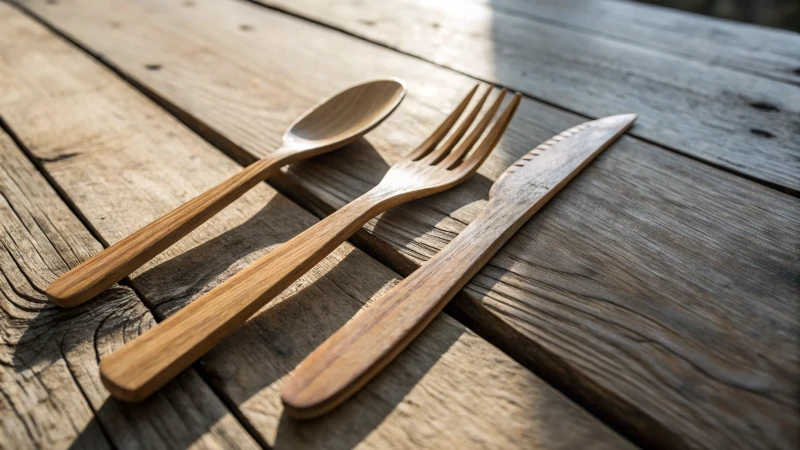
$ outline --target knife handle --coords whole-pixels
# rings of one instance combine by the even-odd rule
[[[491,258],[524,222],[526,218],[512,208],[495,208],[491,200],[482,213],[440,252],[339,330],[308,356],[289,377],[281,394],[282,401],[288,414],[297,419],[308,419],[320,416],[344,402],[393,360],[426,327],[448,302]]]
[[[207,191],[88,259],[64,274],[48,286],[46,293],[51,302],[62,307],[73,307],[85,302],[122,279],[196,228],[257,184],[266,179],[283,165],[286,159],[277,151],[277,157],[267,157],[252,164],[213,188]]]

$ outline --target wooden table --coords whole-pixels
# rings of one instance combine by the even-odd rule
[[[584,0],[323,1],[317,0],[21,0],[0,4],[0,419],[0,448],[522,448],[527,449],[628,448],[798,448],[800,416],[800,35],[630,3]],[[133,405],[111,399],[99,380],[97,363],[104,356],[377,183],[386,169],[426,135],[477,79],[521,91],[527,95],[499,148],[475,177],[451,191],[400,207],[374,220],[193,367],[148,401]],[[638,112],[637,124],[533,218],[403,354],[349,403],[323,419],[296,422],[283,415],[279,394],[283,378],[317,345],[360,310],[448,243],[481,209],[493,180],[513,161],[550,136],[592,117]],[[275,149],[288,122],[316,101],[348,85],[386,75],[406,79],[410,94],[395,114],[365,139],[337,152],[296,165],[251,192],[126,280],[80,308],[62,310],[46,302],[42,289],[64,271]]]

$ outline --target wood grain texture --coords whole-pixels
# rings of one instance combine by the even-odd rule
[[[193,230],[250,189],[277,172],[282,166],[341,147],[358,139],[385,119],[399,104],[405,93],[405,86],[398,80],[386,79],[363,83],[340,92],[307,111],[292,123],[283,136],[283,142],[280,148],[213,187],[88,259],[61,276],[47,287],[46,294],[51,301],[62,307],[73,307],[88,300],[122,279]]]
[[[521,230],[451,304],[451,310],[498,345],[622,430],[648,445],[745,448],[761,446],[792,448],[798,426],[798,293],[798,200],[637,140],[624,136]],[[306,93],[335,82],[344,87],[358,77],[397,75],[409,82],[409,95],[401,108],[364,141],[336,153],[292,166],[281,181],[284,191],[324,216],[367,191],[400,156],[398,150],[419,142],[443,113],[436,104],[448,98],[452,105],[474,80],[395,52],[248,4],[233,2],[151,2],[143,6],[115,0],[108,9],[72,0],[58,5],[27,1],[25,5],[143,85],[184,120],[232,155],[251,160],[266,153],[282,130],[278,123],[303,111],[284,93],[298,83]],[[479,213],[494,179],[524,153],[556,133],[586,119],[525,98],[499,147],[473,178],[446,193],[400,207],[367,224],[353,240],[404,275],[441,249]],[[338,55],[330,66],[319,55]],[[160,70],[147,70],[147,64],[161,64]],[[255,102],[280,106],[259,109]]]
[[[235,405],[261,443],[277,448],[416,448],[424,444],[436,449],[450,444],[460,448],[511,447],[542,449],[591,448],[628,448],[628,443],[507,356],[446,315],[441,316],[404,356],[338,414],[317,422],[298,424],[283,415],[278,393],[284,376],[309,352],[371,300],[397,281],[397,275],[345,243],[200,362],[210,381],[230,405]],[[14,9],[0,3],[0,19],[3,23],[0,106],[7,122],[42,165],[47,174],[103,239],[112,243],[241,169],[115,76]],[[130,282],[159,315],[166,316],[203,294],[275,247],[315,223],[316,219],[262,183],[135,273]],[[183,415],[202,407],[176,404],[171,411]],[[102,307],[101,298],[64,313]],[[169,420],[156,420],[161,429],[171,432],[178,424]],[[164,389],[179,389],[175,381]],[[96,359],[89,371],[96,376]]]
[[[111,398],[100,382],[97,361],[154,324],[153,316],[130,288],[116,285],[90,305],[68,311],[61,310],[47,301],[43,289],[52,279],[100,249],[100,245],[73,214],[7,134],[0,132],[0,330],[0,448],[16,449],[39,448],[75,448],[79,449],[130,448],[258,448],[256,444],[212,391],[193,370],[187,371],[175,383],[146,402],[136,405],[128,405]],[[0,51],[1,63],[6,65],[8,52],[5,46]],[[5,4],[0,6],[3,23],[8,24]],[[6,35],[0,41],[9,43]]]
[[[108,357],[101,363],[100,370],[104,385],[118,398],[129,401],[139,401],[147,397],[183,371],[236,329],[356,232],[368,221],[397,205],[445,190],[463,181],[473,174],[496,145],[512,118],[521,98],[519,94],[515,95],[503,112],[497,115],[505,90],[500,94],[469,134],[465,133],[477,116],[491,88],[458,125],[454,126],[476,90],[476,86],[433,134],[415,150],[410,150],[407,158],[392,167],[376,187],[260,258],[214,289],[197,299],[141,337]],[[437,147],[451,128],[454,133]]]
[[[514,233],[602,151],[630,127],[637,116],[627,113],[584,123],[565,131],[542,143],[511,166],[492,186],[489,202],[479,215],[447,246],[382,297],[363,314],[349,322],[307,357],[289,379],[281,394],[282,401],[291,417],[308,419],[317,417],[337,407],[375,376],[412,342],[456,294],[475,276]]]
[[[798,34],[794,32],[709,17],[669,8],[628,1],[568,0],[468,0],[506,13],[528,18],[533,22],[542,21],[553,23],[558,26],[585,33],[597,33],[637,45],[716,65],[721,65],[769,78],[800,85],[800,54],[792,50],[798,46]]]
[[[390,2],[258,0],[267,5],[276,6],[490,82],[511,88],[571,111],[591,117],[634,111],[640,115],[634,135],[727,169],[799,193],[800,189],[800,139],[800,87],[703,61],[655,50],[639,44],[547,21],[534,21],[524,14],[464,0],[429,2],[422,0],[394,0]],[[787,36],[776,30],[780,42],[766,47],[781,46],[782,52],[797,62],[800,35]],[[552,2],[566,16],[583,6]],[[705,47],[705,39],[701,35],[682,46]],[[690,25],[706,32],[701,22]],[[539,8],[535,2],[526,8]]]

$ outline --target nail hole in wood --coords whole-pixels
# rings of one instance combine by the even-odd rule
[[[162,65],[160,64],[149,64],[145,66],[147,70],[156,71],[160,70],[162,67]]]
[[[754,102],[749,104],[751,105],[751,106],[757,109],[765,111],[773,112],[777,112],[781,111],[775,106],[769,103],[765,102]]]
[[[375,25],[376,22],[372,20],[364,19],[358,19],[358,22],[362,24],[367,26],[371,26]]]
[[[187,7],[193,7],[195,4],[195,2],[191,0],[188,0],[183,2],[183,5]]]
[[[775,137],[775,135],[767,131],[758,129],[751,129],[750,132],[754,135],[761,137],[767,138],[771,138],[770,139]]]
[[[245,31],[251,31],[253,30],[253,26],[248,24],[241,24],[239,27],[240,30]]]

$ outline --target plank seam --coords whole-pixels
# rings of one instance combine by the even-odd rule
[[[491,85],[514,91],[518,90],[512,86],[476,77],[444,64],[429,60],[417,55],[399,49],[383,43],[374,41],[368,38],[345,29],[303,16],[283,8],[271,5],[266,5],[256,0],[241,0],[262,8],[284,14],[288,16],[324,27],[372,44],[416,59],[433,65]],[[636,134],[635,127],[628,131],[628,135],[659,148],[685,157],[703,164],[748,180],[795,197],[800,197],[800,191],[752,176],[687,153],[682,150],[662,144]],[[523,91],[519,91],[528,99],[577,116],[592,120],[598,119],[540,98]]]
[[[268,442],[261,435],[256,428],[238,407],[232,399],[223,391],[218,389],[215,383],[212,382],[210,374],[205,369],[199,360],[191,366],[195,371],[217,396],[220,400],[231,412],[231,413],[254,440],[265,449],[272,449]]]
[[[642,417],[641,421],[646,421],[649,433],[642,432],[635,426],[621,419],[625,414],[613,414],[599,406],[604,400],[595,387],[584,387],[571,373],[571,367],[558,356],[539,348],[533,356],[516,351],[505,344],[510,340],[502,338],[505,333],[518,334],[517,330],[508,326],[499,319],[492,327],[469,315],[469,309],[479,301],[470,293],[468,286],[458,292],[442,312],[453,318],[480,337],[546,382],[546,383],[613,430],[637,446],[644,448],[656,448],[685,447],[687,444],[674,434],[649,417]],[[389,245],[361,227],[348,241],[357,248],[403,277],[407,277],[420,266]],[[328,205],[315,203],[311,194],[284,175],[278,177],[277,190],[292,194],[284,194],[322,220],[336,209]],[[632,414],[637,411],[623,399],[618,398]]]
[[[461,290],[445,308],[445,312],[535,374],[556,390],[623,437],[639,447],[649,449],[687,448],[689,444],[650,416],[640,415],[637,420],[626,420],[622,418],[638,414],[639,410],[624,398],[611,396],[614,400],[614,407],[609,408],[603,406],[607,401],[598,386],[592,383],[587,385],[587,380],[575,375],[575,371],[557,355],[539,346],[538,342],[532,342],[536,347],[535,351],[522,353],[504,344],[514,339],[508,335],[519,335],[519,330],[506,326],[503,320],[493,315],[488,317],[497,323],[490,324],[483,318],[478,319],[469,312],[480,303],[466,289]]]
[[[92,411],[93,419],[97,425],[110,448],[116,449],[118,447],[114,443],[105,427],[97,416],[97,411],[84,389],[78,381],[63,351],[63,336],[61,341],[58,343],[58,349],[63,361],[72,380],[80,393],[86,404]],[[72,206],[66,202],[47,176],[35,161],[28,149],[0,115],[0,129],[8,135],[16,146],[31,162],[37,170],[54,189],[72,211]],[[19,271],[33,289],[40,293],[44,294],[29,277],[13,256],[9,253],[10,259],[16,264]],[[23,298],[33,301],[38,301],[18,292],[10,282],[11,291]],[[36,442],[24,420],[23,421],[24,425],[31,442]],[[12,210],[17,216],[18,220],[22,223],[21,218],[9,201],[8,203]],[[53,395],[48,389],[48,396]]]
[[[0,129],[6,132],[39,172],[56,192],[59,197],[98,241],[105,247],[109,246],[108,242],[102,238],[95,228],[91,224],[88,220],[80,211],[71,199],[63,189],[49,174],[43,167],[40,160],[32,154],[28,148],[22,142],[4,119],[0,115]]]
[[[101,432],[111,448],[116,449],[119,447],[115,444],[102,422],[98,419],[96,410],[90,401],[89,398],[84,389],[78,381],[70,365],[67,361],[66,355],[64,352],[64,335],[58,345],[59,353],[67,368],[67,371],[89,407],[93,411],[94,420]],[[97,348],[96,335],[94,344],[95,352],[97,352]],[[32,443],[36,441],[32,439]]]
[[[56,192],[59,197],[78,219],[106,249],[109,245],[100,235],[71,199],[45,169],[41,163],[40,159],[34,156],[4,119],[0,115],[0,128],[6,133]],[[261,436],[256,433],[252,424],[245,420],[239,408],[231,408],[232,403],[227,396],[221,396],[215,386],[209,382],[209,378],[204,370],[198,370],[193,365],[193,368],[210,390],[214,394],[249,435],[260,445],[266,449],[271,449]],[[107,430],[97,415],[97,410],[89,400],[83,389],[77,381],[68,364],[68,371],[78,387],[82,395],[93,413],[94,419],[112,448],[116,448]],[[150,311],[157,323],[165,319],[145,298],[135,287],[128,277],[119,282],[119,284],[129,287],[140,302]],[[59,348],[63,358],[63,351]],[[95,345],[98,340],[95,336]],[[100,327],[94,331],[99,331]],[[199,362],[195,365],[199,367]],[[96,355],[97,350],[95,346]]]
[[[84,52],[122,79],[130,84],[168,112],[203,139],[242,166],[246,166],[258,159],[211,126],[204,123],[168,100],[162,97],[109,61],[100,54],[90,49],[53,26],[35,13],[14,0],[0,0],[10,4],[58,36]],[[341,28],[332,26],[277,7],[264,5],[256,0],[241,0],[251,4],[330,29],[371,44],[399,53],[481,82],[511,90],[516,90],[510,86],[475,77],[450,67],[366,38]],[[791,196],[800,198],[800,191],[752,176],[701,158],[683,151],[635,134],[635,129],[631,129],[628,136],[669,152],[677,154],[697,162]],[[525,98],[580,117],[591,120],[595,118],[536,97],[525,92],[521,92]],[[275,187],[269,179],[267,183]],[[107,243],[100,241],[107,247]]]
[[[712,67],[722,67],[729,70],[759,77],[765,79],[795,86],[800,86],[800,81],[787,80],[728,64],[724,63],[713,63],[698,57],[653,46],[645,45],[637,41],[594,30],[554,19],[542,17],[523,11],[519,11],[509,8],[501,6],[493,6],[493,10],[499,11],[507,16],[521,16],[529,20],[550,25],[557,25],[569,30],[588,35],[598,36],[637,47],[643,49],[667,55],[675,56],[700,63]]]

